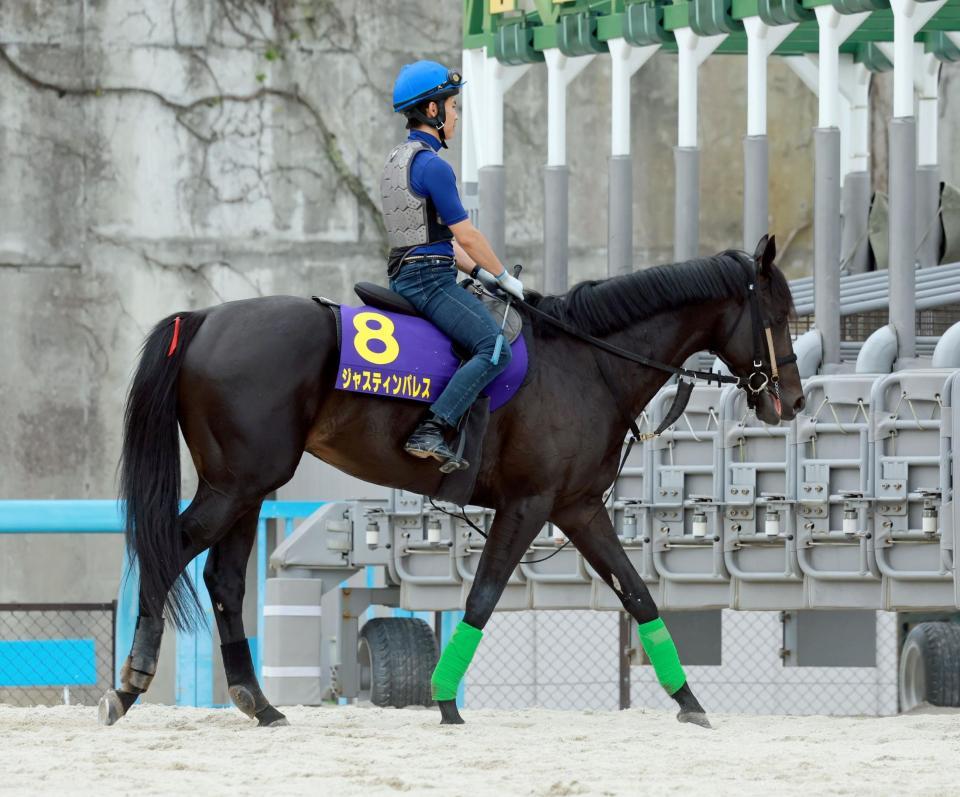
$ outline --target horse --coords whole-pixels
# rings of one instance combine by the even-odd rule
[[[130,654],[122,668],[120,689],[107,691],[98,705],[101,724],[114,724],[149,686],[156,671],[165,615],[179,628],[195,627],[199,609],[194,585],[181,574],[192,558],[209,549],[203,576],[214,607],[229,693],[236,707],[263,727],[287,724],[284,715],[265,698],[257,680],[241,616],[247,561],[254,542],[262,500],[292,477],[304,451],[361,480],[433,496],[442,478],[435,461],[414,459],[403,451],[403,443],[424,412],[421,404],[335,390],[339,356],[337,318],[330,308],[306,298],[273,295],[174,314],[158,323],[146,339],[126,403],[119,492],[125,502],[127,553],[140,564],[139,615]],[[614,592],[638,626],[660,681],[679,706],[678,719],[709,727],[707,716],[688,683],[653,598],[623,550],[604,505],[604,493],[615,478],[627,430],[670,375],[666,370],[639,362],[679,366],[697,351],[710,350],[750,389],[747,402],[768,425],[791,420],[804,404],[788,323],[794,312],[789,286],[775,263],[775,242],[764,235],[753,256],[736,250],[603,280],[581,283],[562,296],[530,295],[520,306],[529,327],[532,353],[526,381],[514,398],[489,416],[472,504],[496,510],[464,609],[472,648],[458,671],[460,678],[509,578],[545,522],[555,523]],[[180,473],[178,425],[197,471],[198,485],[190,505],[179,514]],[[435,671],[434,692],[443,724],[463,723],[448,685],[438,692]],[[552,318],[608,347],[600,350],[543,321]],[[625,365],[616,352],[635,353],[640,359]]]

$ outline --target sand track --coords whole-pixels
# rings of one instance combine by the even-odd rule
[[[0,794],[185,794],[196,797],[218,794],[367,795],[403,792],[445,795],[519,795],[735,794],[739,795],[902,794],[946,795],[960,793],[960,713],[950,712],[883,718],[772,717],[716,716],[714,732],[678,724],[671,715],[658,712],[465,711],[466,727],[439,727],[437,712],[424,710],[383,710],[366,707],[288,709],[291,727],[260,730],[235,710],[210,710],[139,705],[114,728],[98,728],[94,707],[18,708],[0,705]]]

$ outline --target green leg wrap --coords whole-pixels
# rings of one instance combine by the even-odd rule
[[[444,649],[431,678],[432,698],[437,701],[455,700],[459,685],[469,666],[482,637],[483,632],[462,621],[457,626],[450,640]]]
[[[655,672],[660,683],[671,696],[682,688],[686,681],[686,676],[679,659],[676,647],[669,632],[662,619],[662,617],[638,626],[639,637],[644,650],[654,668]]]

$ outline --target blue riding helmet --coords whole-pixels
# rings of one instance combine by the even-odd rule
[[[402,67],[395,82],[393,92],[393,107],[396,112],[408,111],[423,102],[443,98],[459,92],[464,83],[460,71],[451,70],[439,63],[427,60],[421,60]]]

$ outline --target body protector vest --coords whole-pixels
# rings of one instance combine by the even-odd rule
[[[398,145],[389,155],[383,170],[381,181],[382,208],[390,247],[387,273],[391,278],[398,271],[406,255],[418,246],[452,240],[453,235],[449,227],[443,224],[431,199],[417,195],[410,186],[410,170],[415,155],[422,150],[433,152],[425,142],[413,140]]]

